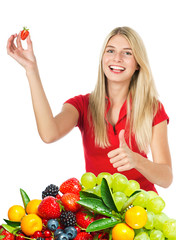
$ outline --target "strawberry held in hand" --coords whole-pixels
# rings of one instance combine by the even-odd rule
[[[65,194],[66,193],[72,193],[79,194],[79,193],[82,189],[82,188],[78,179],[74,178],[71,178],[67,180],[61,184],[60,189],[59,189],[61,193]]]
[[[25,27],[23,27],[23,30],[21,32],[21,39],[24,40],[28,37],[29,33],[29,29],[28,29]]]
[[[57,199],[52,196],[47,196],[49,197],[45,197],[40,204],[38,208],[38,212],[40,216],[41,217],[45,219],[52,219],[59,218],[61,214],[61,211],[60,206],[57,200]]]

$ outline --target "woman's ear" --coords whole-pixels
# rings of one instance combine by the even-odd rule
[[[136,69],[137,70],[141,69],[140,68],[139,64],[137,64]]]

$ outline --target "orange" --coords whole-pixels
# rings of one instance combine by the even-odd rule
[[[20,222],[21,220],[25,215],[25,210],[22,206],[18,205],[13,205],[13,206],[9,208],[8,212],[8,216],[9,220],[13,221]]]
[[[33,200],[32,200],[27,204],[26,209],[26,213],[29,214],[33,214],[31,213],[36,214],[38,214],[38,207],[42,200],[35,199]]]
[[[125,220],[128,225],[134,229],[138,229],[143,227],[146,224],[147,220],[147,214],[146,210],[142,207],[138,206],[135,206],[131,208],[126,211],[125,216]]]
[[[119,223],[113,227],[112,232],[112,239],[115,240],[133,240],[134,238],[134,234],[135,236],[134,230],[125,223]]]
[[[22,232],[28,236],[30,236],[34,234],[34,232],[39,231],[43,230],[42,229],[42,220],[38,215],[34,214],[29,214],[25,216],[24,216],[21,222],[21,228]]]

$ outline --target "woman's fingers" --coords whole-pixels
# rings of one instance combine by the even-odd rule
[[[16,39],[17,46],[18,48],[22,48],[21,39],[21,31],[17,36],[17,41]]]
[[[15,52],[13,51],[17,48],[16,47],[14,43],[14,40],[16,36],[16,34],[13,35],[12,34],[8,40],[7,45],[7,50],[8,54],[13,53]]]
[[[32,50],[33,52],[32,40],[31,42],[30,34],[29,34],[26,40],[27,40],[27,46],[28,50]]]

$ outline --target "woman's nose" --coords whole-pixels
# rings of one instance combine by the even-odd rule
[[[116,52],[114,55],[114,60],[117,61],[117,62],[122,61],[122,54],[120,52]]]

